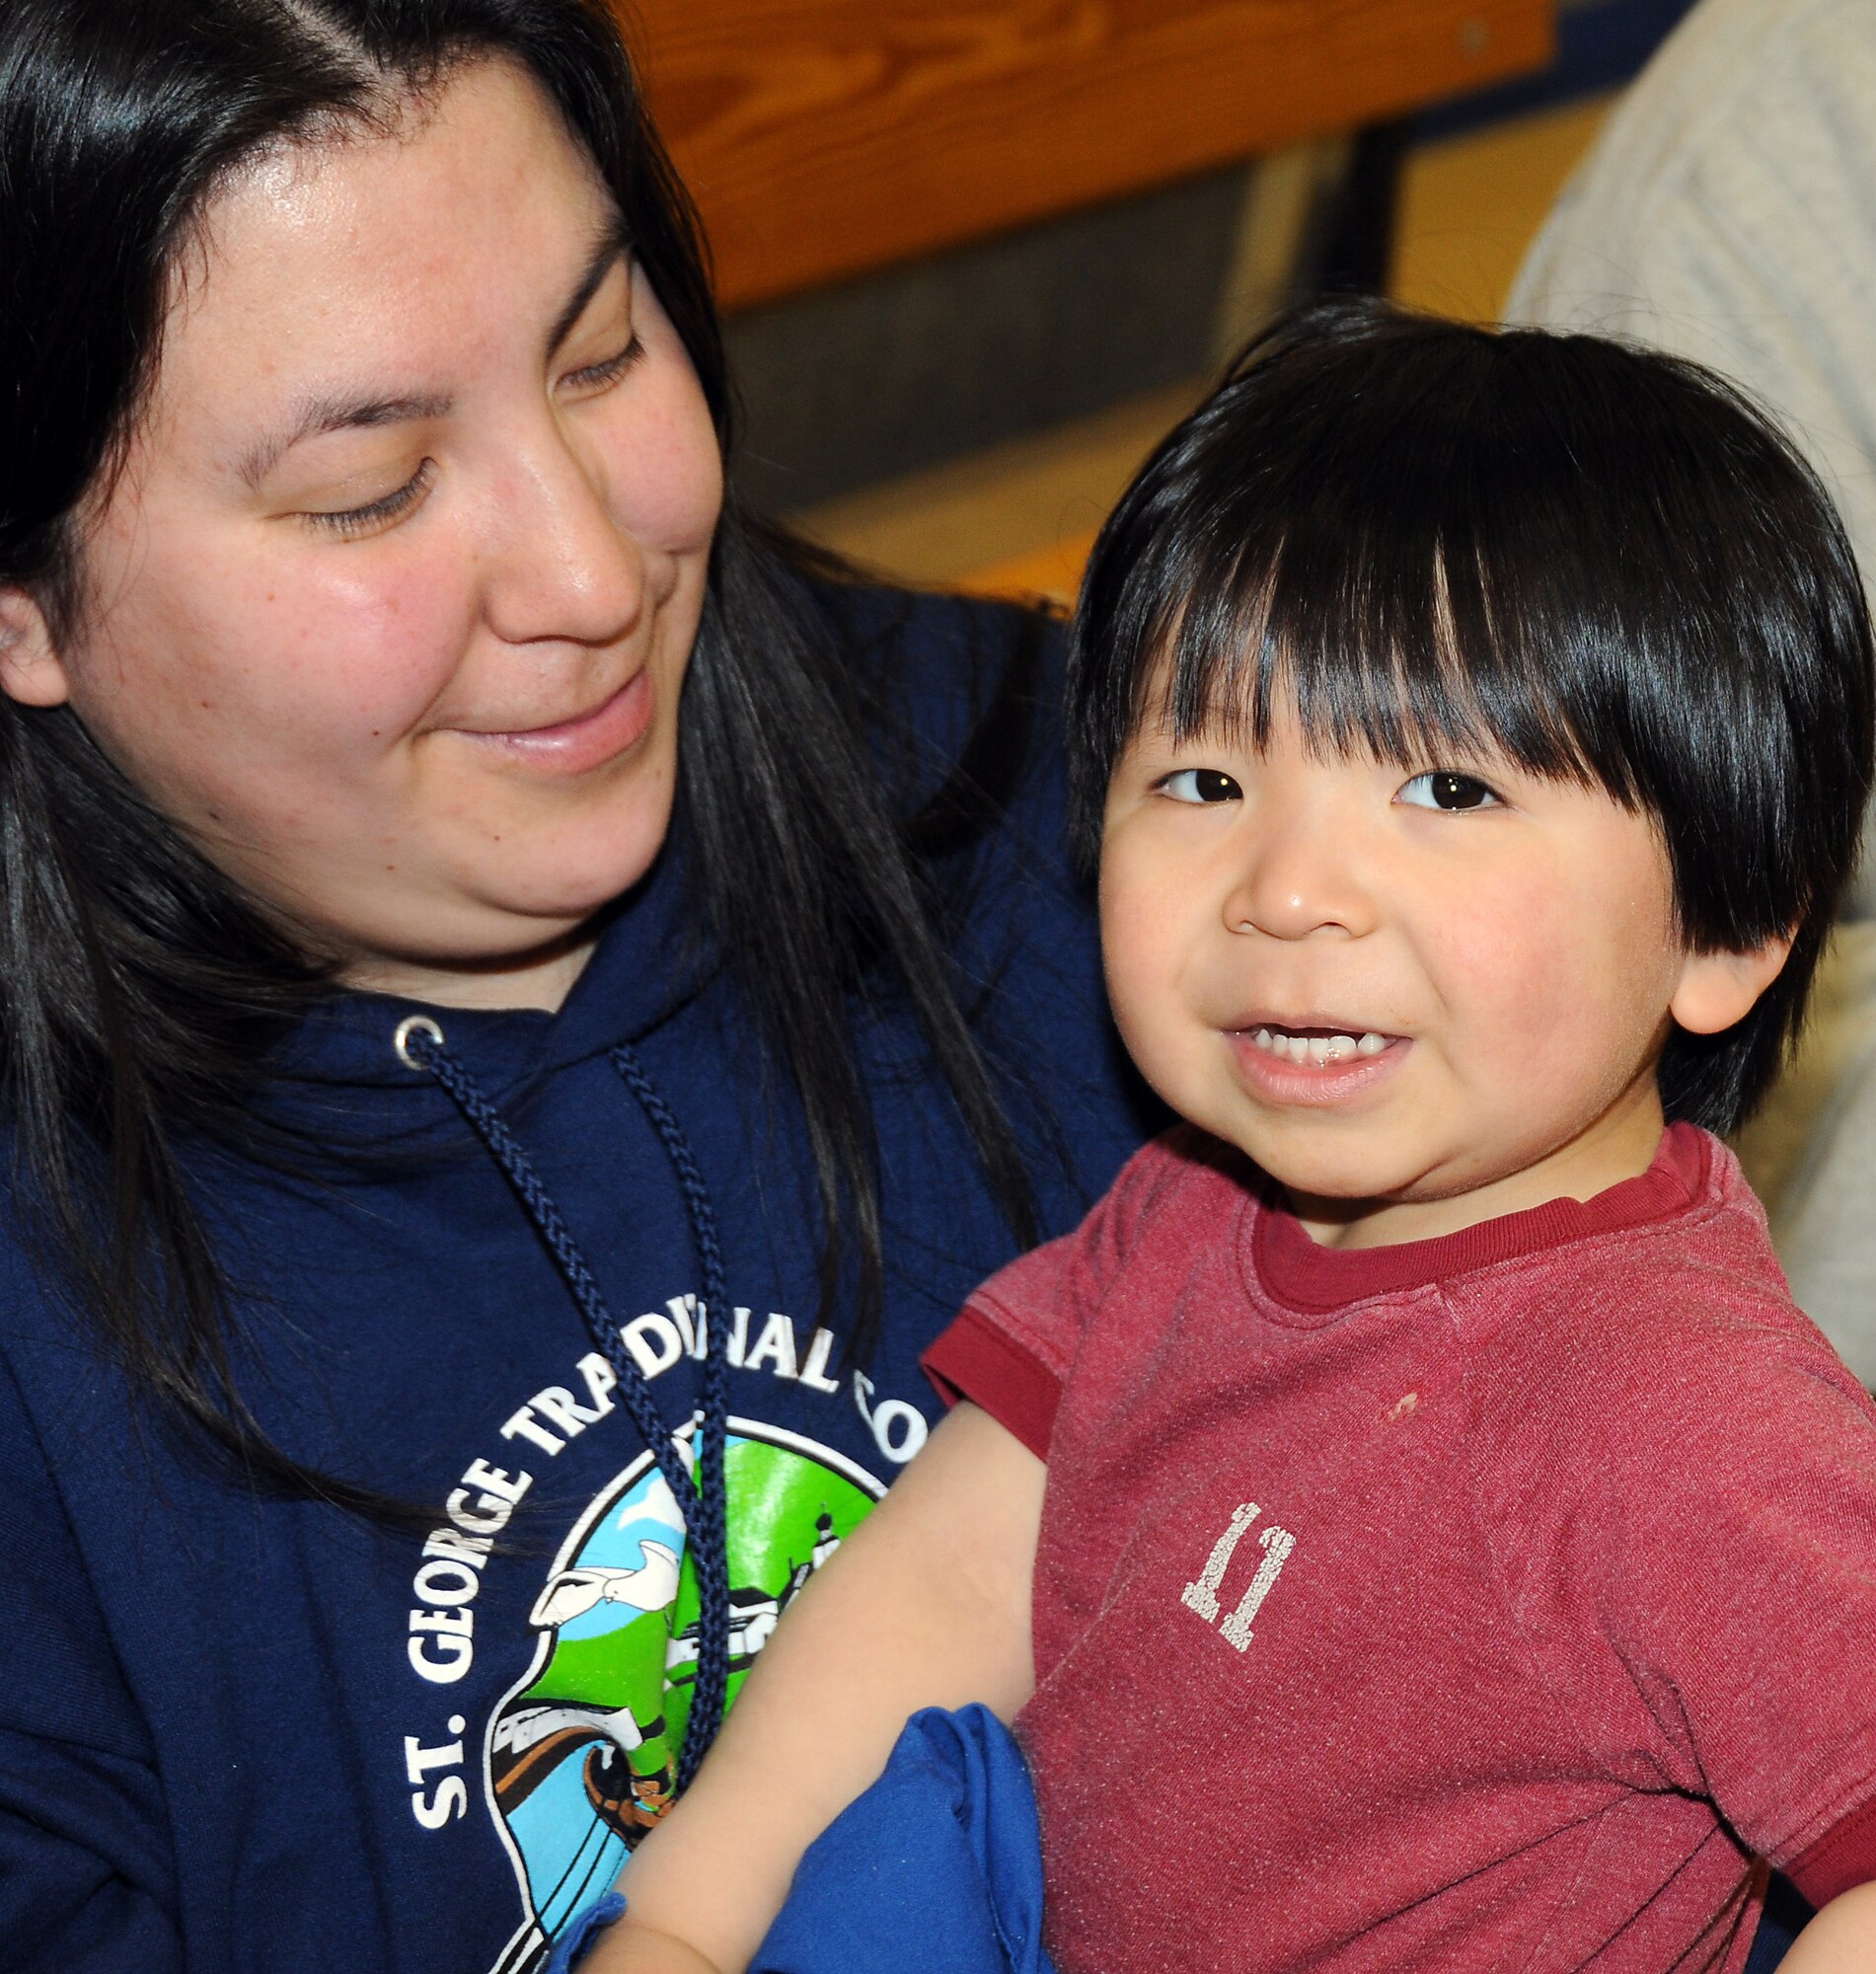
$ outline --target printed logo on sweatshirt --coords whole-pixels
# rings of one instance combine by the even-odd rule
[[[647,1452],[611,1480],[580,1517],[546,1575],[529,1617],[539,1638],[531,1668],[495,1707],[485,1749],[486,1797],[513,1863],[526,1917],[490,1974],[514,1974],[537,1963],[572,1917],[610,1886],[629,1854],[670,1802],[697,1660],[699,1600],[681,1511]],[[786,1608],[884,1491],[879,1481],[837,1452],[769,1424],[731,1418],[726,1453],[731,1609],[731,1700]]]
[[[803,1343],[792,1318],[782,1312],[759,1313],[741,1305],[732,1308],[723,1340],[724,1355],[731,1371],[759,1373],[834,1398],[845,1391],[879,1452],[896,1466],[906,1465],[921,1447],[930,1430],[923,1412],[903,1399],[878,1399],[873,1381],[863,1370],[851,1370],[846,1385],[828,1374],[836,1339],[829,1329],[817,1326]],[[500,1427],[502,1438],[556,1458],[570,1439],[612,1411],[616,1377],[603,1357],[591,1353],[576,1366],[587,1399],[568,1387],[548,1386],[519,1407]],[[648,1383],[654,1384],[687,1360],[701,1361],[708,1346],[708,1317],[697,1296],[689,1294],[669,1298],[662,1309],[645,1312],[621,1327],[620,1339]]]

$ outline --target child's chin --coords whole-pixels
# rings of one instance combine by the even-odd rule
[[[1355,1148],[1345,1156],[1286,1157],[1273,1147],[1273,1157],[1256,1162],[1282,1185],[1300,1219],[1347,1224],[1399,1209],[1431,1208],[1437,1215],[1444,1203],[1474,1189],[1457,1174],[1449,1181],[1439,1169],[1431,1171],[1404,1161],[1392,1164],[1374,1157],[1363,1158]]]
[[[1349,1119],[1324,1120],[1321,1127],[1312,1129],[1292,1119],[1290,1127],[1245,1134],[1255,1141],[1239,1145],[1257,1165],[1291,1192],[1340,1204],[1345,1211],[1403,1202],[1414,1197],[1424,1177],[1411,1160],[1387,1156],[1381,1130],[1374,1122],[1349,1128]]]
[[[1375,1177],[1343,1164],[1258,1161],[1293,1200],[1317,1208],[1324,1218],[1351,1219],[1399,1203],[1399,1197]]]

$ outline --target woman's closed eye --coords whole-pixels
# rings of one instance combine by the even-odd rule
[[[563,381],[576,391],[589,392],[603,390],[619,380],[631,370],[644,353],[644,343],[636,332],[623,348],[613,356],[570,373]]]
[[[377,500],[344,510],[306,510],[301,517],[317,528],[347,540],[360,539],[390,527],[418,505],[435,479],[435,460],[426,458],[403,486]],[[576,392],[590,394],[605,390],[628,373],[643,354],[644,344],[636,333],[616,355],[573,372],[563,381]]]
[[[1157,786],[1159,792],[1177,801],[1194,804],[1227,802],[1241,799],[1243,791],[1235,780],[1221,771],[1204,768],[1193,768],[1176,771],[1161,779]]]
[[[1412,777],[1397,792],[1394,799],[1405,804],[1449,812],[1461,812],[1504,805],[1502,799],[1487,784],[1475,777],[1455,771],[1428,771]]]
[[[354,508],[336,511],[306,510],[301,517],[312,525],[347,540],[359,538],[383,530],[401,519],[420,502],[432,484],[436,469],[433,459],[425,458],[409,480],[399,489],[377,500]]]

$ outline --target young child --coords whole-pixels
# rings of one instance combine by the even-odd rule
[[[1072,723],[1115,1015],[1136,1062],[1187,1124],[1141,1153],[1078,1234],[1029,1254],[983,1287],[929,1360],[962,1405],[781,1630],[692,1793],[629,1868],[631,1910],[590,1965],[742,1967],[762,1936],[807,1840],[872,1778],[911,1709],[982,1700],[1016,1723],[1042,1810],[1050,1949],[1062,1969],[1738,1970],[1747,1960],[1769,1859],[1822,1907],[1787,1968],[1876,1966],[1876,1408],[1788,1298],[1757,1204],[1724,1147],[1796,1032],[1871,781],[1871,640],[1858,574],[1826,497],[1764,419],[1696,368],[1593,340],[1482,332],[1342,303],[1273,331],[1149,463],[1100,537],[1079,617]]]

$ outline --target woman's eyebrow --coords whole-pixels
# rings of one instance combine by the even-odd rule
[[[631,247],[623,216],[615,213],[609,217],[578,280],[551,330],[546,346],[549,356],[555,354],[569,336],[597,292],[617,264],[631,253]]]
[[[342,429],[377,426],[446,416],[454,402],[449,397],[433,395],[343,398],[322,393],[303,399],[288,421],[248,448],[236,469],[243,482],[256,489],[287,452],[305,439]],[[610,218],[551,330],[546,346],[550,356],[563,343],[612,270],[631,250],[622,216]]]
[[[258,441],[243,455],[237,469],[242,480],[256,490],[289,450],[308,438],[342,429],[383,425],[445,416],[454,401],[444,396],[368,397],[344,398],[320,393],[301,400],[289,422]]]

